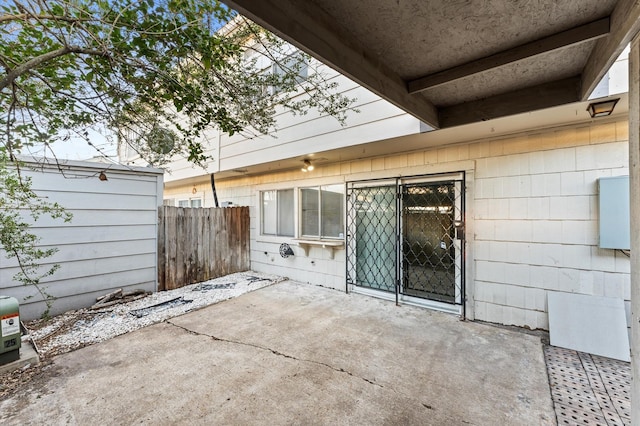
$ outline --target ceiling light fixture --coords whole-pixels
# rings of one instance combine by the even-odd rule
[[[587,110],[592,118],[602,117],[611,115],[619,99],[612,99],[614,100],[609,100],[601,102],[590,103],[587,108]]]
[[[301,169],[302,172],[314,171],[314,167],[311,163],[310,160],[305,159],[304,161],[303,159],[303,166]]]

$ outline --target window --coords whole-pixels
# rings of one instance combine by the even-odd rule
[[[293,237],[295,229],[294,220],[294,189],[286,189],[284,190],[274,190],[261,192],[261,204],[262,202],[261,216],[262,234],[266,235],[285,236]]]
[[[298,198],[294,197],[296,193],[294,189],[270,190],[260,192],[261,212],[261,234],[265,235],[307,238],[343,238],[344,228],[344,188],[342,184],[303,188],[299,189]],[[300,219],[299,232],[296,232],[296,217]]]
[[[200,198],[193,198],[189,199],[186,199],[178,200],[178,207],[197,208],[202,207],[202,199]]]
[[[295,82],[298,84],[307,80],[308,74],[308,66],[306,59],[302,53],[298,51],[285,57],[281,60],[273,64],[273,74],[277,76],[283,76],[288,73],[295,73]]]
[[[300,203],[301,211],[301,236],[306,237],[331,238],[343,238],[344,220],[344,189],[343,185],[329,185],[317,187],[305,188],[300,190],[301,199]]]
[[[303,53],[299,51],[282,58],[276,62],[272,63],[271,66],[263,71],[263,75],[271,75],[271,82],[269,86],[263,88],[263,94],[276,95],[281,91],[283,86],[291,84],[299,84],[307,80],[308,76],[308,65],[305,57]]]

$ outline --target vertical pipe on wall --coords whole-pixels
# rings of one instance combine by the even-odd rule
[[[629,162],[630,206],[630,233],[631,253],[630,260],[631,310],[631,368],[632,372],[631,413],[632,425],[640,426],[640,36],[636,35],[632,41],[629,57]]]
[[[213,195],[214,203],[214,207],[218,208],[219,207],[219,203],[217,194],[216,185],[215,187],[214,173],[211,173],[210,175],[210,179]]]

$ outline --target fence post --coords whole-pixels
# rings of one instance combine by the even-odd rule
[[[158,278],[157,291],[161,291],[165,290],[165,275],[166,271],[165,264],[166,264],[165,257],[166,243],[165,232],[165,221],[166,215],[165,206],[160,206],[158,209],[158,220],[157,259],[157,270]]]

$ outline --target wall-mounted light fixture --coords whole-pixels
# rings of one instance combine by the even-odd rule
[[[197,193],[197,189],[195,185],[194,186],[192,189],[192,194],[196,194]]]
[[[303,166],[301,169],[302,172],[314,171],[314,167],[311,163],[310,160],[305,159],[304,161],[303,159]]]
[[[587,110],[592,118],[602,117],[611,115],[619,99],[615,99],[611,100],[606,100],[608,101],[589,103]]]

